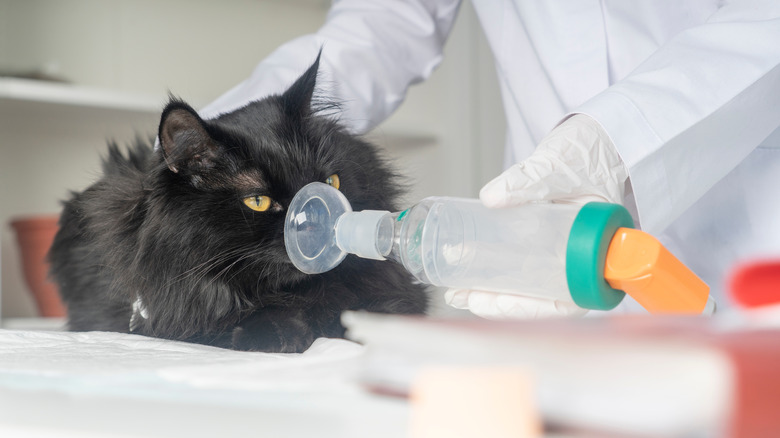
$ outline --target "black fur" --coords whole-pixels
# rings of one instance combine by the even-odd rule
[[[67,305],[70,329],[78,331],[97,330],[128,332],[136,297],[146,306],[147,318],[136,318],[135,333],[246,350],[301,352],[319,336],[340,337],[345,333],[338,318],[343,310],[358,309],[390,313],[423,313],[426,307],[425,289],[394,263],[365,260],[350,256],[336,269],[320,275],[304,275],[291,264],[284,249],[283,224],[287,205],[303,185],[339,174],[342,191],[355,209],[396,210],[395,201],[400,193],[396,177],[371,145],[349,135],[340,125],[312,110],[312,98],[318,66],[318,61],[284,93],[261,100],[211,121],[203,121],[188,104],[173,98],[163,111],[159,131],[161,146],[157,151],[139,140],[126,157],[116,146],[110,144],[101,179],[65,203],[59,230],[50,254],[51,272]],[[270,196],[274,201],[269,211],[255,212],[243,204],[242,198],[258,195]]]

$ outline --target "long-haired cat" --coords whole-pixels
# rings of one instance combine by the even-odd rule
[[[336,122],[311,108],[318,66],[318,59],[286,92],[250,104],[212,120],[202,120],[188,104],[173,98],[162,113],[158,134],[161,146],[156,151],[148,144],[137,144],[126,156],[110,145],[100,180],[65,203],[59,230],[50,253],[51,271],[67,307],[70,330],[128,332],[244,350],[301,352],[318,337],[343,337],[340,313],[350,308],[389,313],[424,313],[427,301],[424,289],[395,263],[362,260],[350,255],[339,267],[320,275],[304,275],[293,266],[284,249],[283,228],[286,208],[298,189],[313,181],[327,182],[343,192],[355,210],[372,209],[393,211],[400,192],[395,175],[371,145],[349,134]]]

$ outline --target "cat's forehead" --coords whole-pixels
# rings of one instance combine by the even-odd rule
[[[257,169],[246,169],[238,171],[238,172],[230,177],[230,185],[241,191],[250,191],[258,189],[268,189],[268,182],[261,171]]]

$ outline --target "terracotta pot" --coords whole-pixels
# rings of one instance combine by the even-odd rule
[[[20,249],[23,271],[26,282],[34,298],[41,316],[48,317],[65,317],[66,311],[61,299],[56,285],[48,280],[49,264],[45,258],[52,244],[58,228],[58,216],[35,216],[37,217],[22,218],[12,221],[11,226],[15,230]]]

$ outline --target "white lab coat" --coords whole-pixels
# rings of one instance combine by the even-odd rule
[[[725,1],[716,0],[472,0],[494,55],[507,119],[507,165],[525,158],[548,132],[569,113],[587,113],[607,130],[629,171],[632,191],[626,203],[635,207],[642,228],[658,237],[711,286],[722,305],[725,276],[738,261],[770,254],[780,255],[780,144],[780,0]],[[356,133],[366,132],[384,120],[402,102],[408,86],[427,78],[440,62],[444,45],[460,5],[460,0],[335,0],[325,25],[315,34],[302,37],[279,48],[258,66],[251,77],[202,110],[204,118],[234,109],[255,98],[282,91],[306,68],[324,43],[320,70],[334,95],[344,103],[342,119]]]

